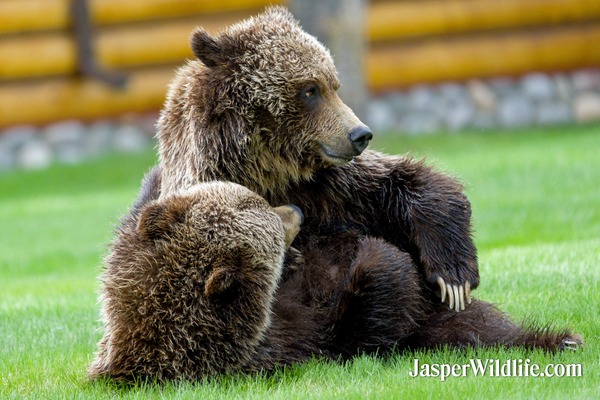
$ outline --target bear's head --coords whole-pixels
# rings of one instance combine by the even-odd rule
[[[348,163],[366,148],[373,134],[341,100],[336,92],[340,84],[332,58],[328,50],[312,36],[306,33],[288,11],[281,7],[269,7],[264,13],[232,26],[215,36],[200,28],[193,33],[191,43],[196,60],[183,67],[172,84],[158,126],[159,151],[164,171],[164,191],[169,192],[194,184],[194,180],[220,179],[236,181],[263,195],[287,188],[290,183],[310,179],[318,169]]]
[[[272,292],[279,277],[285,251],[299,231],[303,216],[296,206],[282,206],[273,208],[261,197],[243,186],[230,182],[215,181],[198,184],[169,197],[151,202],[142,209],[136,229],[141,239],[154,249],[156,258],[164,258],[164,263],[175,263],[182,268],[196,270],[204,283],[204,294],[210,297],[224,293],[234,286],[244,287],[247,282],[265,284],[265,293]]]
[[[90,368],[90,377],[109,376],[119,380],[128,380],[133,375],[157,378],[195,378],[237,369],[253,357],[271,322],[271,310],[275,292],[281,275],[285,252],[299,230],[304,216],[296,206],[271,207],[262,197],[242,186],[228,182],[206,182],[157,200],[150,201],[141,208],[137,223],[123,227],[113,244],[102,277],[102,299],[105,331],[96,360]]]

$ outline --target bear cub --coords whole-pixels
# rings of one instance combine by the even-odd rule
[[[263,199],[249,190],[234,183],[212,182],[196,185],[185,191],[157,200],[158,183],[156,174],[150,174],[143,186],[142,193],[131,213],[122,223],[107,259],[101,279],[104,329],[105,333],[99,345],[99,353],[89,369],[90,378],[110,377],[117,381],[133,381],[137,379],[193,379],[230,372],[250,370],[258,357],[268,356],[272,353],[267,349],[260,350],[263,342],[279,343],[266,337],[272,322],[272,306],[280,277],[286,249],[299,230],[303,215],[297,208],[289,206],[273,208]],[[311,318],[295,309],[293,325],[295,329],[304,326]],[[260,364],[268,367],[268,361],[261,358]],[[285,348],[294,349],[293,343]]]

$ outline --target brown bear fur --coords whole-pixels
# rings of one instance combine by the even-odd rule
[[[281,358],[293,362],[298,357],[292,353],[310,345],[309,355],[315,346],[309,336],[317,332],[311,310],[296,307],[290,321],[278,319],[278,323],[272,325],[273,300],[280,276],[286,248],[299,228],[298,212],[289,207],[271,208],[266,201],[242,186],[232,183],[212,182],[194,186],[186,191],[156,200],[159,178],[156,174],[150,174],[143,185],[142,192],[130,215],[122,223],[105,264],[102,280],[103,317],[105,333],[99,345],[99,351],[89,370],[91,379],[105,376],[120,381],[133,381],[137,379],[194,379],[228,372],[252,370],[251,363],[264,352],[271,358],[261,358],[261,368],[269,368]],[[261,345],[265,342],[287,350],[275,352]],[[270,330],[276,331],[279,339],[267,339]],[[293,344],[296,337],[302,338],[302,344]]]
[[[465,297],[479,282],[476,250],[471,237],[471,208],[461,185],[454,179],[410,158],[364,150],[372,135],[367,128],[339,98],[336,91],[340,84],[333,61],[327,49],[313,37],[304,32],[288,11],[280,7],[270,7],[262,14],[232,26],[217,36],[212,36],[200,28],[192,36],[192,48],[197,58],[181,68],[171,85],[157,127],[164,196],[204,181],[221,180],[236,182],[261,195],[272,205],[295,204],[308,215],[295,245],[301,252],[313,236],[352,228],[365,235],[381,238],[410,255],[411,265],[417,269],[431,288],[439,294],[439,277],[451,286],[462,287]]]
[[[102,276],[102,297],[105,334],[99,345],[99,351],[89,370],[90,378],[107,377],[119,381],[182,379],[193,380],[225,373],[268,370],[317,357],[346,359],[360,353],[388,354],[394,350],[413,348],[433,348],[443,345],[458,347],[491,345],[537,347],[553,351],[582,345],[581,337],[569,333],[520,327],[490,304],[475,299],[461,314],[429,300],[421,278],[408,254],[381,239],[364,236],[352,229],[326,236],[312,237],[302,253],[287,247],[298,231],[300,211],[285,206],[274,210],[259,196],[234,183],[213,182],[197,185],[182,193],[165,196],[160,199],[160,170],[156,168],[145,178],[139,198],[128,217],[124,219],[115,239]]]
[[[302,264],[297,270],[297,276],[288,279],[308,293],[315,308],[321,310],[324,323],[324,347],[328,354],[348,358],[361,353],[387,354],[405,349],[434,348],[445,346],[460,348],[493,346],[539,348],[549,351],[577,348],[584,343],[580,335],[571,333],[568,329],[539,328],[536,324],[518,325],[492,304],[474,299],[460,314],[437,302],[432,302],[426,288],[409,255],[381,239],[361,235],[358,231],[348,230],[342,233],[320,237],[313,237],[303,253]]]

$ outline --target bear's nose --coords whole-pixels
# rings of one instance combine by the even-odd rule
[[[368,127],[364,126],[362,126],[352,129],[348,135],[348,137],[352,145],[355,155],[360,155],[367,146],[369,142],[373,137],[372,133]]]

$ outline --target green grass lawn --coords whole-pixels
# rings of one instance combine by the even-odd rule
[[[472,203],[482,282],[475,296],[495,302],[518,319],[531,317],[558,327],[568,325],[585,336],[587,346],[581,351],[550,355],[537,351],[494,349],[462,352],[446,350],[401,354],[386,360],[363,356],[343,365],[316,361],[267,376],[235,376],[198,383],[127,389],[85,382],[85,372],[100,336],[97,274],[115,223],[135,198],[142,175],[156,160],[153,150],[138,156],[114,156],[76,166],[55,166],[48,170],[32,172],[0,173],[0,399],[140,398],[267,398],[271,399],[376,398],[529,398],[533,399],[596,398],[600,392],[600,358],[599,353],[600,305],[600,125],[517,132],[406,137],[380,135],[372,145],[389,153],[408,153],[427,157],[430,162],[463,180]],[[437,378],[409,377],[415,358],[430,363],[468,363],[470,359],[528,360],[543,367],[549,364],[582,364],[583,376],[558,378],[453,376],[442,382]]]

